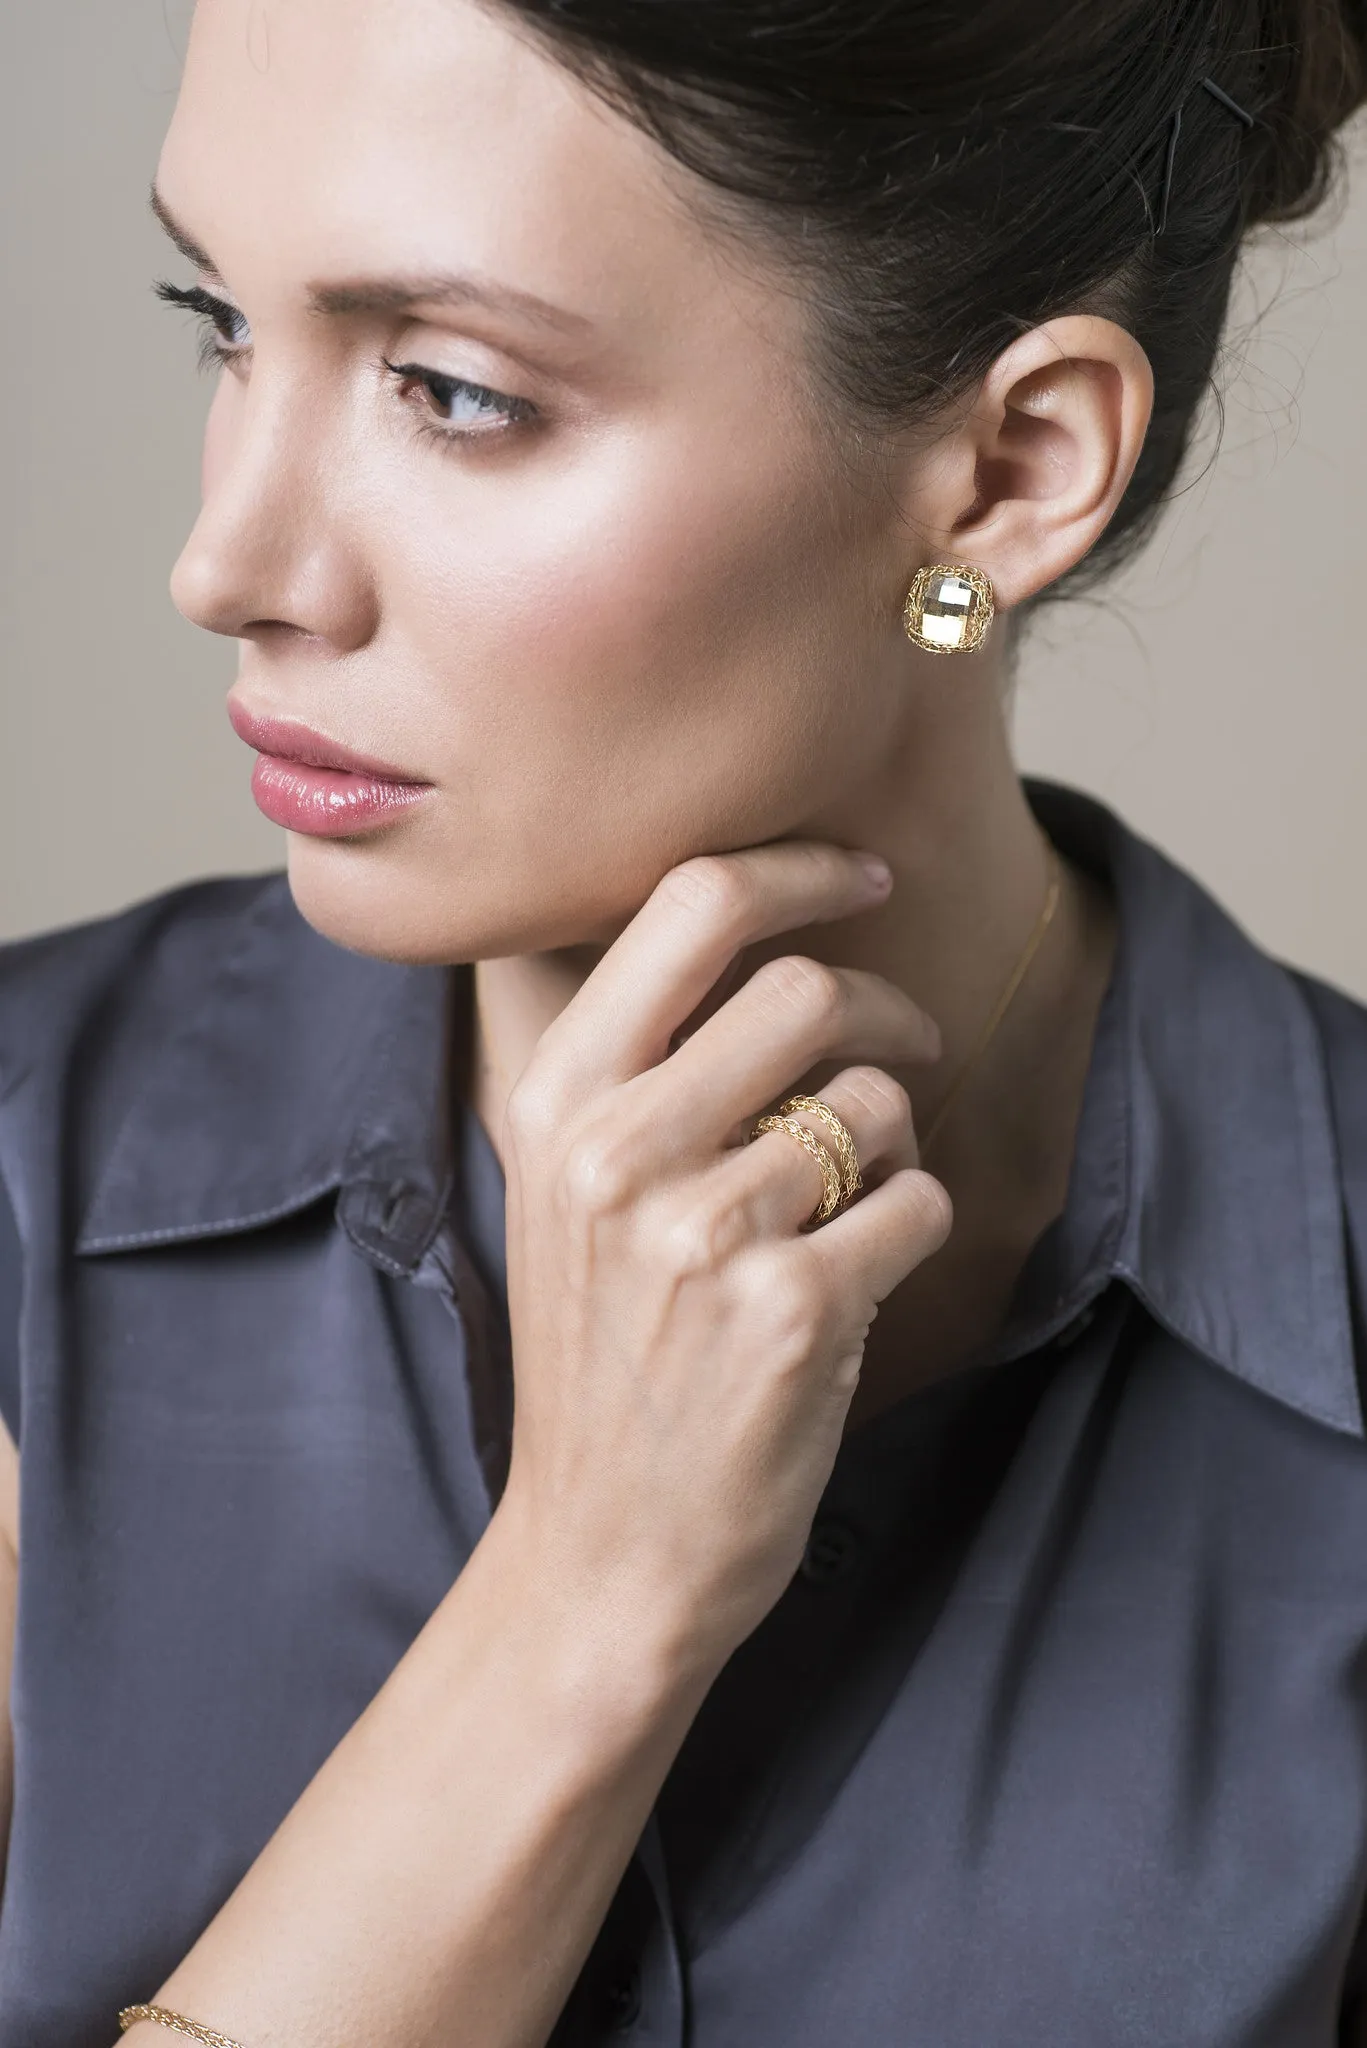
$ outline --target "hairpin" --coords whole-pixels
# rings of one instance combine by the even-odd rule
[[[1167,222],[1175,159],[1182,122],[1184,101],[1180,101],[1174,109],[1170,121],[1157,225],[1154,230],[1155,237],[1164,233]],[[1243,108],[1210,77],[1204,77],[1197,83],[1248,128],[1255,126],[1255,117]]]

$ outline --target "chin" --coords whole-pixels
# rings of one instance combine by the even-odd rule
[[[623,862],[605,855],[595,876],[548,860],[534,878],[508,844],[436,855],[430,845],[404,844],[400,835],[350,839],[317,839],[291,833],[287,839],[288,880],[295,905],[308,924],[333,943],[354,952],[399,963],[449,965],[611,941],[649,893],[659,874],[623,894]]]

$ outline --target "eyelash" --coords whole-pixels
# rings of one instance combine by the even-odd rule
[[[382,357],[386,369],[401,385],[419,385],[438,404],[448,404],[457,393],[467,393],[481,405],[491,400],[490,415],[501,423],[494,426],[459,427],[453,424],[444,426],[431,416],[418,415],[417,424],[420,432],[441,442],[464,441],[504,434],[537,418],[536,409],[528,402],[467,379],[436,371],[417,363],[394,363]]]
[[[164,303],[194,313],[200,324],[198,359],[201,370],[225,366],[244,352],[241,345],[234,346],[224,328],[231,329],[232,323],[242,318],[235,308],[198,286],[183,287],[161,280],[154,287],[155,296]]]
[[[538,417],[535,407],[528,402],[467,379],[430,369],[418,363],[394,363],[382,357],[385,369],[402,385],[418,385],[438,404],[449,404],[458,393],[466,393],[481,405],[490,402],[491,415],[501,422],[495,426],[462,427],[441,424],[430,415],[416,420],[419,431],[440,443],[465,442],[504,434]],[[195,313],[201,329],[197,355],[201,369],[230,367],[246,355],[249,345],[230,339],[233,324],[244,318],[235,307],[198,286],[184,288],[165,281],[155,284],[155,294],[162,302]]]

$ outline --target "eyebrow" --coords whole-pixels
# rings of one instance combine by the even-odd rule
[[[179,253],[198,270],[214,282],[223,283],[222,278],[206,251],[201,248],[175,218],[155,184],[149,191],[149,203],[151,211]]]
[[[367,313],[400,313],[422,306],[462,307],[480,305],[494,311],[508,313],[560,334],[579,336],[592,329],[592,320],[531,294],[474,274],[438,272],[427,275],[404,275],[388,278],[362,278],[309,287],[310,309],[325,316],[344,317]],[[155,184],[149,193],[152,212],[178,251],[209,280],[222,285],[222,276],[208,254],[178,222]]]

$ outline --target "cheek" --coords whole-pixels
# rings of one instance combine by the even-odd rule
[[[433,696],[431,733],[448,735],[454,763],[477,732],[490,741],[517,732],[525,749],[522,771],[631,759],[633,785],[643,791],[686,774],[701,745],[745,755],[762,743],[786,751],[827,740],[844,650],[872,633],[858,535],[803,474],[704,447],[674,465],[628,444],[558,473],[529,461],[521,473],[461,486],[462,513],[431,498],[424,534],[387,553],[385,614],[404,635]]]
[[[755,843],[801,827],[884,746],[893,695],[879,677],[879,625],[869,592],[867,536],[851,513],[823,502],[821,477],[714,448],[675,466],[630,448],[561,476],[544,463],[475,474],[457,459],[406,472],[409,489],[370,500],[365,517],[382,588],[382,633],[369,669],[376,750],[401,731],[403,752],[439,785],[421,823],[351,852],[327,843],[293,845],[291,872],[304,914],[358,950],[393,950],[406,957],[468,958],[594,939],[637,907],[667,867],[693,853]]]

